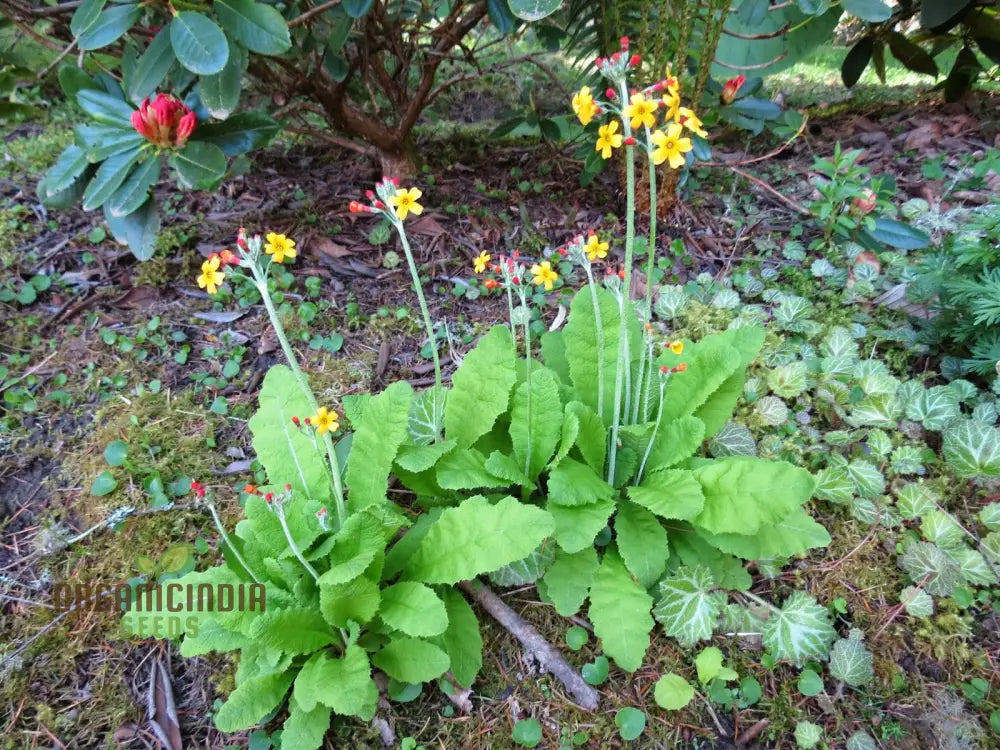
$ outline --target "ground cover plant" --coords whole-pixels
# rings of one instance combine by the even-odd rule
[[[37,97],[49,119],[11,126],[0,176],[2,461],[4,639],[0,655],[7,746],[322,747],[992,747],[1000,733],[1000,697],[996,692],[1000,441],[996,363],[990,352],[997,138],[991,83],[956,106],[910,77],[893,105],[871,75],[798,116],[786,131],[732,129],[715,116],[722,98],[786,96],[749,80],[694,98],[696,75],[645,57],[655,41],[619,40],[540,108],[561,132],[496,136],[506,110],[494,107],[482,123],[451,122],[485,101],[481,82],[457,86],[417,132],[418,173],[377,178],[367,157],[282,133],[213,191],[152,185],[161,224],[149,260],[138,263],[101,213],[42,209],[36,197],[84,117],[72,97],[58,106],[58,65]],[[168,168],[198,135],[182,102],[154,97],[128,123],[134,141]],[[134,596],[152,583],[206,586],[179,610],[138,608]],[[262,587],[265,611],[229,611],[203,597],[224,587]],[[128,606],[93,606],[99,586],[122,586],[133,598]],[[66,584],[83,586],[71,611],[61,608]],[[810,80],[787,99],[808,102],[818,84]],[[839,76],[840,60],[823,56],[823,78]],[[581,150],[614,168],[595,176]],[[659,198],[666,182],[678,188],[669,212]],[[867,29],[846,27],[845,55]],[[87,76],[102,88],[116,72]]]

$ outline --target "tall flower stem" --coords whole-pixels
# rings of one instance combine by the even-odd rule
[[[316,570],[305,558],[297,544],[294,540],[286,521],[283,507],[275,499],[274,504],[276,505],[275,512],[278,518],[290,549],[302,565],[317,583],[319,580],[319,575]]]
[[[530,476],[530,471],[532,447],[531,381],[531,353],[530,330],[530,316],[525,295],[523,290],[518,290],[523,311],[522,315],[525,343],[526,369],[525,368],[526,401],[527,443],[525,453],[525,474]]]
[[[211,514],[216,527],[222,539],[232,553],[237,562],[244,568],[251,577],[255,583],[261,583],[260,580],[245,560],[231,541],[229,536],[218,514],[213,502],[206,500],[205,504]]]
[[[438,415],[437,403],[443,393],[441,368],[436,338],[430,313],[423,290],[418,271],[402,221],[396,218],[393,223],[401,242],[411,275],[414,290],[417,295],[426,331],[431,349],[435,378],[434,415]]]
[[[636,479],[636,484],[639,484],[642,480],[645,468],[657,435],[663,415],[666,378],[662,375],[659,386],[660,396],[658,410],[652,433],[639,468]]]
[[[626,309],[626,305],[630,303],[631,278],[634,240],[635,182],[634,147],[626,145],[625,149],[626,167],[626,227],[623,301],[620,306],[618,361],[616,370],[615,389],[608,468],[608,482],[613,484],[614,480],[619,437],[623,390],[625,389],[625,373],[630,369],[627,337],[628,331]],[[626,82],[623,78],[619,84],[621,102],[628,102],[628,90]],[[621,119],[625,138],[630,138],[632,134],[629,119],[623,115]]]
[[[646,288],[645,307],[648,322],[652,321],[652,294],[656,253],[657,219],[656,166],[649,150],[650,128],[646,128],[649,181],[649,219],[650,229],[648,251],[648,260],[646,276]],[[641,351],[639,370],[640,385],[637,389],[632,407],[632,424],[640,422],[640,403],[642,396],[642,390],[641,383],[645,373],[647,362],[647,351],[645,347]]]
[[[584,257],[583,263],[587,277],[594,311],[596,344],[598,352],[597,367],[598,390],[597,411],[600,418],[604,420],[603,405],[604,407],[605,374],[604,333],[597,289],[593,276],[592,267],[588,259]]]
[[[266,273],[254,262],[250,267],[254,277],[258,291],[263,301],[271,323],[287,361],[300,386],[301,391],[314,411],[318,411],[319,405],[317,400],[290,344],[267,287]],[[322,436],[333,479],[335,508],[339,529],[346,520],[346,508],[342,483],[340,464],[335,452],[331,436],[327,433]]]

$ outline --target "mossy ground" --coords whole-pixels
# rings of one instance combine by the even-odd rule
[[[132,265],[108,238],[89,234],[101,224],[97,215],[55,213],[41,227],[21,197],[0,200],[0,262],[18,284],[34,273],[90,272],[103,286],[56,284],[31,305],[3,304],[3,361],[11,376],[27,373],[24,400],[6,401],[0,445],[6,459],[0,477],[5,502],[3,566],[98,523],[122,505],[149,510],[152,495],[143,483],[157,475],[165,487],[184,476],[212,484],[230,526],[240,517],[238,487],[256,479],[247,425],[263,373],[280,358],[251,297],[246,318],[219,324],[192,315],[242,309],[235,299],[216,305],[202,296],[173,294],[191,279],[201,257],[199,243],[225,244],[238,224],[267,221],[331,238],[363,238],[368,228],[349,226],[341,204],[355,195],[332,195],[329,183],[284,173],[266,212],[239,213],[231,200],[226,218],[211,220],[206,201],[169,219],[153,261]],[[930,748],[959,723],[979,727],[979,744],[985,747],[990,702],[974,708],[952,699],[971,678],[996,679],[997,638],[986,621],[945,601],[932,619],[897,618],[885,623],[905,578],[896,563],[895,534],[859,523],[842,507],[816,502],[811,509],[833,537],[830,547],[793,562],[777,580],[758,577],[756,592],[779,599],[794,588],[809,590],[824,604],[846,600],[837,628],[858,627],[872,638],[876,679],[864,689],[807,699],[796,689],[797,669],[763,666],[760,645],[751,638],[717,638],[730,666],[764,688],[761,701],[738,711],[699,699],[672,715],[652,708],[651,688],[666,671],[696,680],[691,654],[664,637],[655,637],[643,668],[631,676],[612,666],[598,713],[577,710],[551,678],[538,672],[512,637],[484,615],[483,634],[488,649],[470,714],[463,714],[433,685],[411,704],[391,706],[388,714],[398,738],[410,736],[428,748],[509,748],[514,721],[532,715],[542,722],[548,747],[559,747],[559,738],[586,731],[590,748],[622,747],[613,718],[618,707],[632,705],[648,709],[648,730],[631,747],[722,747],[765,720],[756,743],[788,748],[797,721],[807,719],[825,726],[830,747],[862,726],[892,747]],[[5,748],[62,745],[77,748],[114,747],[116,730],[143,722],[147,659],[158,654],[171,664],[190,746],[222,747],[233,742],[211,729],[212,701],[232,688],[232,664],[227,658],[184,660],[161,644],[122,639],[115,615],[92,613],[52,627],[2,672],[0,700],[9,719],[2,735]],[[485,143],[486,126],[456,126],[442,143],[440,130],[424,132],[428,171],[443,209],[436,219],[453,236],[424,235],[416,242],[437,319],[464,318],[459,350],[478,328],[505,316],[503,301],[470,295],[452,279],[469,277],[468,264],[488,234],[508,236],[509,250],[561,243],[573,232],[575,207],[553,214],[552,203],[581,204],[597,218],[619,212],[613,178],[580,192],[573,168],[525,145]],[[282,314],[322,401],[333,403],[343,394],[366,392],[394,379],[427,377],[417,310],[404,268],[358,276],[311,253],[294,269]],[[217,538],[209,518],[199,510],[173,509],[128,519],[118,530],[98,530],[81,543],[37,559],[4,584],[6,593],[29,602],[7,601],[2,626],[8,655],[50,623],[46,581],[121,582],[136,574],[136,555],[157,556],[174,542],[208,541],[199,566],[216,559]],[[8,137],[0,176],[29,188],[70,138],[66,111],[58,110],[45,121],[18,126]],[[576,653],[564,647],[568,623],[527,589],[506,594],[505,599],[579,667],[601,654],[594,639]],[[738,226],[749,226],[770,212],[770,205],[742,196],[742,184],[718,172],[703,179],[705,192],[723,200]],[[803,271],[784,278],[788,291],[813,298],[825,323],[849,323],[852,313]],[[696,302],[673,334],[697,339],[728,324],[731,312]],[[380,747],[376,730],[351,722],[338,722],[328,737],[328,747]],[[34,271],[48,247],[17,251],[45,231],[70,239],[66,254]],[[724,276],[728,267],[709,258],[692,258],[667,270],[672,282],[703,271]],[[768,167],[771,182],[801,193],[800,162]],[[808,142],[814,153],[830,149],[838,121],[835,106],[817,120],[823,135]],[[947,504],[965,522],[968,485],[943,483]],[[802,103],[816,105],[815,92],[827,91],[826,73],[798,72],[824,88],[798,88]],[[117,439],[128,445],[125,465],[109,468],[103,449]],[[913,365],[904,347],[889,345],[883,353],[897,373]],[[106,470],[115,477],[116,489],[98,497],[89,492],[94,479]],[[334,159],[300,146],[290,154],[318,168]],[[348,159],[335,165],[365,183],[368,168]],[[280,148],[261,159],[262,168],[289,159]],[[92,295],[93,303],[62,319],[82,295]],[[321,292],[313,295],[304,280],[312,274],[322,278]],[[312,342],[343,334],[342,346]],[[301,312],[307,302],[318,307],[313,317]],[[668,227],[679,238],[690,227]],[[514,234],[525,216],[531,226]],[[445,107],[466,106],[458,97]]]

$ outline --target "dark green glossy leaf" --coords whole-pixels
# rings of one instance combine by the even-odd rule
[[[783,111],[780,106],[773,102],[762,99],[749,97],[747,98],[739,99],[730,104],[731,108],[744,115],[753,119],[768,120],[775,119],[781,116]]]
[[[99,124],[97,125],[82,125],[75,128],[76,142],[85,151],[88,158],[92,163],[100,162],[116,153],[138,147],[144,143],[145,139],[134,130]]]
[[[887,34],[889,48],[893,56],[909,70],[928,75],[937,76],[938,72],[937,64],[932,56],[915,43],[911,41],[899,32],[892,31]]]
[[[892,13],[891,9],[881,0],[842,0],[841,5],[845,11],[865,21],[872,23],[878,23],[886,21],[891,17]]]
[[[85,112],[98,122],[126,129],[132,129],[131,116],[134,109],[128,103],[109,94],[95,89],[85,89],[78,91],[76,96],[77,102]]]
[[[246,153],[254,149],[265,145],[281,131],[281,124],[262,112],[243,112],[232,116],[222,122],[200,125],[195,132],[197,140],[217,145],[227,157],[231,157]]]
[[[281,54],[289,49],[291,44],[288,28],[284,19],[278,11],[271,6],[251,0],[215,0],[214,8],[221,24],[234,38],[251,51],[267,55]]]
[[[169,27],[164,27],[157,34],[140,57],[132,74],[126,80],[128,96],[132,101],[138,103],[143,99],[152,95],[166,76],[171,66],[176,60],[171,43]]]
[[[67,209],[77,204],[82,196],[87,185],[96,170],[95,165],[89,164],[84,171],[67,187],[60,191],[50,191],[47,185],[47,177],[40,180],[36,189],[40,202],[47,207],[57,209]]]
[[[943,27],[951,22],[956,22],[962,13],[972,4],[973,0],[923,0],[920,6],[920,18],[921,26],[925,29],[937,29]]]
[[[150,188],[155,185],[159,178],[161,165],[161,158],[156,155],[150,155],[147,159],[136,167],[132,173],[109,200],[106,209],[111,216],[118,217],[123,217],[136,211],[148,198]]]
[[[930,242],[928,235],[912,226],[895,220],[884,218],[877,218],[874,227],[870,233],[878,241],[895,248],[907,250],[920,249],[926,247]]]
[[[974,40],[982,53],[994,63],[1000,66],[1000,39],[991,37],[981,36],[975,36]]]
[[[242,88],[242,79],[248,65],[248,55],[245,49],[239,45],[233,44],[230,49],[229,59],[221,72],[215,75],[202,77],[198,85],[198,90],[202,103],[212,117],[219,119],[225,119],[231,114],[238,104]]]
[[[75,145],[69,145],[61,154],[46,176],[47,190],[54,193],[59,192],[71,186],[76,179],[87,167],[90,163],[85,152],[79,147]]]
[[[153,256],[155,249],[155,241],[160,228],[160,221],[154,200],[149,199],[136,211],[124,217],[112,217],[105,206],[105,218],[114,237],[120,242],[127,244],[135,257],[140,260],[147,260]]]
[[[77,38],[91,26],[96,23],[103,9],[106,4],[107,0],[84,0],[74,13],[70,22],[70,30]]]
[[[113,155],[104,161],[98,169],[83,195],[82,206],[84,210],[91,210],[101,207],[115,192],[127,178],[138,158],[140,153],[138,148]]]
[[[188,11],[177,14],[170,24],[170,38],[174,53],[183,67],[199,75],[209,75],[221,72],[229,56],[228,42],[222,30],[210,19],[202,13]]]
[[[220,147],[212,143],[197,141],[191,141],[181,151],[171,154],[170,159],[171,164],[177,172],[181,184],[190,189],[206,189],[211,187],[224,175],[226,168],[226,157]]]
[[[982,69],[976,55],[968,46],[964,46],[959,52],[945,82],[944,88],[946,101],[955,101],[968,91]]]
[[[519,126],[525,122],[525,118],[521,116],[516,116],[500,124],[489,133],[487,137],[490,139],[498,139],[509,134]]]
[[[78,45],[81,50],[95,50],[109,45],[120,37],[133,26],[140,16],[141,10],[137,5],[117,5],[99,14],[98,20],[78,36]]]
[[[507,0],[488,0],[487,5],[489,18],[500,34],[507,34],[513,31],[517,25],[517,21],[510,9]]]
[[[58,75],[60,86],[64,94],[69,98],[73,98],[80,90],[87,89],[99,89],[98,84],[84,71],[74,65],[68,64],[64,64],[59,68]]]
[[[843,83],[849,88],[856,84],[871,59],[874,43],[874,37],[866,36],[857,42],[850,50],[842,63],[841,72]]]
[[[363,17],[370,9],[374,0],[343,0],[342,5],[350,17],[355,18]]]

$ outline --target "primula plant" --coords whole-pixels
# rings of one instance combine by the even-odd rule
[[[567,617],[585,606],[605,652],[628,672],[642,666],[655,619],[685,646],[710,638],[717,627],[760,627],[776,660],[823,659],[835,635],[824,608],[802,592],[793,594],[779,609],[751,595],[744,560],[774,560],[827,544],[830,538],[802,507],[815,489],[811,474],[786,462],[739,456],[711,459],[699,455],[701,445],[724,427],[745,387],[747,368],[763,345],[763,329],[740,326],[695,342],[673,339],[649,322],[649,301],[633,301],[634,161],[638,145],[648,160],[683,166],[693,145],[681,130],[701,130],[693,111],[656,128],[657,101],[627,88],[632,61],[620,55],[600,65],[622,107],[577,95],[576,113],[613,112],[596,147],[623,151],[629,176],[625,263],[621,270],[603,269],[611,245],[593,233],[539,258],[477,256],[473,266],[507,302],[509,323],[491,327],[465,356],[446,387],[436,349],[435,330],[406,233],[405,220],[423,211],[421,191],[385,177],[349,210],[389,220],[406,256],[434,358],[435,384],[422,394],[401,380],[377,395],[343,397],[346,430],[333,406],[318,404],[267,293],[271,269],[295,257],[295,243],[283,234],[238,238],[236,250],[207,258],[197,282],[210,293],[239,275],[258,288],[287,361],[267,373],[249,429],[269,484],[246,488],[246,516],[230,534],[218,516],[208,487],[194,486],[216,519],[226,563],[188,576],[181,583],[261,583],[266,589],[266,612],[208,612],[184,638],[181,653],[192,655],[214,650],[241,652],[236,688],[215,717],[218,728],[229,732],[253,725],[288,700],[283,747],[318,747],[333,713],[371,719],[378,701],[373,668],[402,684],[442,678],[469,687],[482,662],[476,615],[456,586],[487,573],[497,585],[535,583],[541,595]],[[532,340],[530,304],[538,292],[550,291],[578,268],[585,278],[563,327]],[[394,503],[396,481],[416,498],[403,507]],[[728,607],[726,589],[741,590],[739,603]]]

